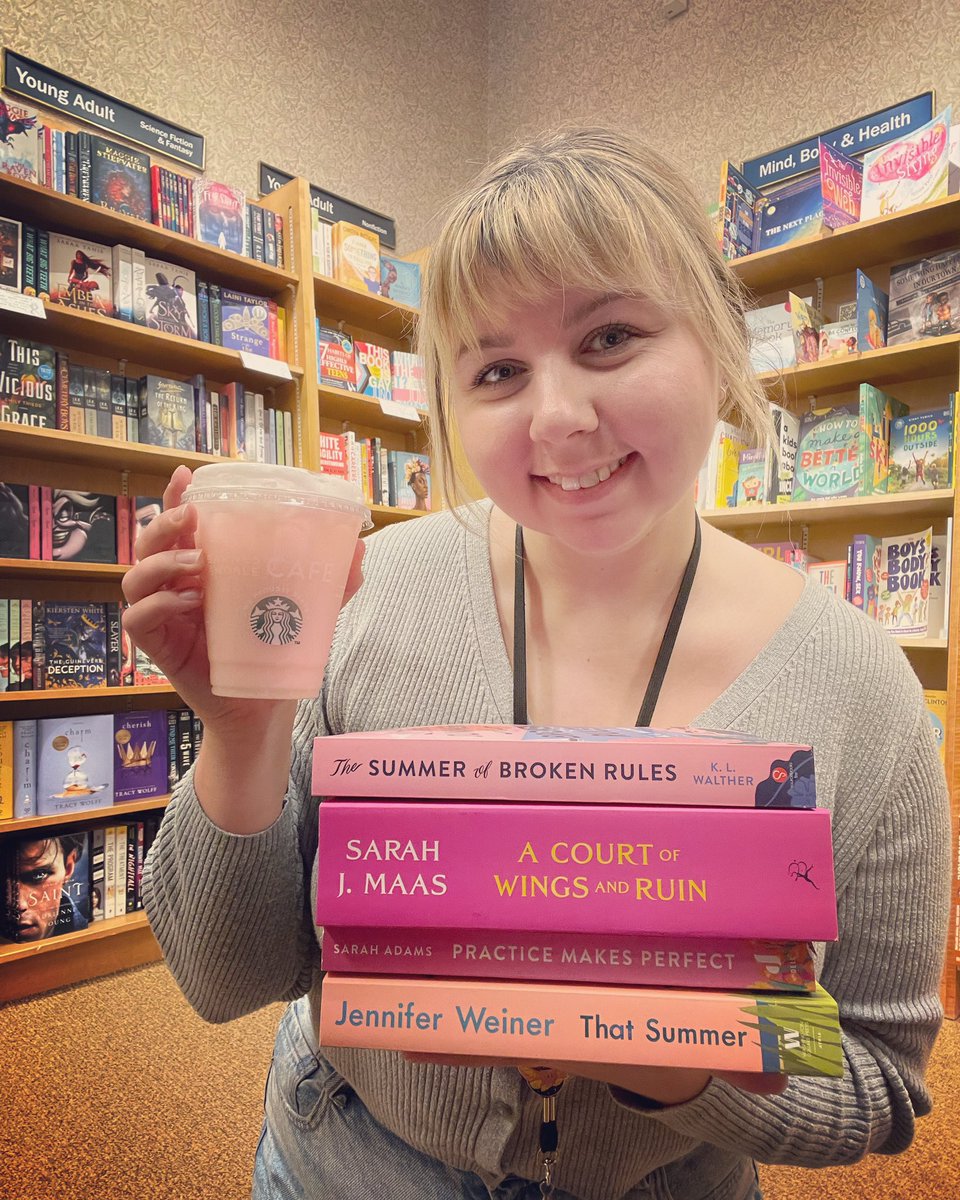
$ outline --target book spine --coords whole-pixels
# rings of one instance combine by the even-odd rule
[[[80,132],[78,136],[78,189],[77,194],[80,200],[91,201],[91,157],[90,134],[86,132]]]
[[[821,988],[812,996],[757,995],[677,989],[646,989],[411,978],[398,979],[326,975],[321,1002],[320,1039],[323,1045],[498,1058],[619,1063],[647,1066],[842,1076],[843,1054],[836,1003]]]
[[[177,711],[172,709],[167,711],[168,759],[168,779],[170,791],[172,792],[180,777],[179,771],[177,725]]]
[[[105,828],[100,826],[92,829],[90,833],[90,879],[91,901],[91,922],[101,922],[105,917]]]
[[[144,252],[134,247],[132,251],[132,310],[133,322],[142,326],[146,326],[146,265]]]
[[[29,599],[20,599],[20,615],[21,631],[20,636],[21,690],[35,690],[34,681],[33,640],[33,602]]]
[[[50,487],[42,486],[40,490],[41,542],[41,561],[52,561],[52,493]]]
[[[50,286],[49,281],[49,235],[47,231],[38,229],[37,234],[37,285],[38,295],[44,299],[49,299]]]
[[[293,423],[292,414],[285,409],[282,414],[285,460],[287,465],[295,465],[293,442]]]
[[[119,602],[107,602],[106,607],[107,641],[106,650],[106,682],[108,687],[121,687],[122,655],[122,646]],[[129,558],[129,550],[127,556]]]
[[[205,281],[198,281],[197,288],[198,330],[200,340],[207,343],[211,343],[211,331],[208,286]]]
[[[24,225],[22,234],[23,248],[23,290],[25,294],[36,295],[37,291],[37,229],[31,225]]]
[[[59,432],[69,432],[69,392],[70,369],[68,356],[59,350],[56,355],[56,427]]]
[[[156,164],[152,164],[150,171],[152,224],[165,228],[162,206],[161,187],[161,168]]]
[[[125,836],[124,853],[125,869],[124,912],[129,913],[135,911],[136,899],[136,826],[134,821],[124,825]]]
[[[105,880],[104,903],[104,917],[109,919],[119,915],[117,900],[117,826],[106,826],[104,833],[104,870]]]
[[[177,712],[177,748],[179,777],[183,778],[189,770],[193,760],[193,744],[192,713],[186,709],[182,709]]]
[[[46,665],[47,661],[46,644],[45,600],[38,600],[33,602],[32,622],[33,626],[33,668],[34,678],[33,682],[35,690],[44,690],[46,686]]]
[[[211,339],[213,344],[222,346],[223,342],[221,297],[220,286],[211,283],[208,288],[209,296]]]
[[[28,490],[28,509],[29,547],[28,552],[30,560],[41,560],[41,528],[40,505],[40,489],[38,485],[30,484]]]
[[[325,799],[319,808],[317,922],[322,925],[467,928],[796,940],[833,940],[838,932],[829,810],[801,812],[603,806],[599,805],[398,803]],[[387,846],[413,847],[412,859],[400,862],[389,855]]]
[[[14,751],[13,760],[13,818],[20,819],[35,817],[37,812],[36,794],[37,720],[24,719],[13,722]]]
[[[14,758],[15,754],[14,733],[14,723],[10,721],[0,721],[0,820],[11,820],[14,816]]]
[[[651,987],[694,987],[804,993],[815,990],[815,968],[809,943],[715,939],[683,939],[626,935],[512,932],[505,939],[478,931],[423,929],[393,929],[386,937],[370,929],[325,927],[322,948],[322,969],[349,974],[407,975],[557,981]]]

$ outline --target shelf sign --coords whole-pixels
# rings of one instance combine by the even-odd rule
[[[291,380],[292,376],[289,366],[285,361],[274,359],[246,351],[240,351],[239,355],[244,368],[253,372],[284,380]]]
[[[819,138],[849,156],[856,157],[907,134],[929,122],[933,118],[934,96],[931,90],[903,102],[827,131],[744,162],[741,173],[752,186],[762,188],[819,169]]]
[[[381,397],[379,401],[381,412],[386,416],[392,417],[419,424],[421,419],[420,412],[410,404],[386,399]]]
[[[42,300],[37,296],[31,296],[15,292],[5,288],[0,288],[0,309],[41,319],[46,319],[46,311]]]
[[[199,169],[204,167],[205,137],[71,79],[8,49],[3,50],[3,86],[6,91],[32,102],[68,115],[72,118],[120,136],[144,148]]]
[[[324,220],[331,222],[343,220],[378,234],[382,245],[389,249],[396,249],[396,229],[394,220],[384,215],[357,205],[350,201],[310,184],[309,188],[311,206],[316,209]],[[259,167],[259,192],[262,197],[277,190],[295,177],[260,162]]]

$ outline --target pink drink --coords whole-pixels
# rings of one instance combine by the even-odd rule
[[[371,525],[359,488],[345,481],[290,467],[236,462],[199,467],[183,499],[196,505],[198,515],[197,544],[205,553],[204,617],[212,690],[216,695],[271,699],[299,699],[318,695],[358,535]]]

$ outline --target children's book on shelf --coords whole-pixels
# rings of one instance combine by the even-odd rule
[[[753,248],[754,252],[776,248],[819,233],[823,227],[823,200],[819,178],[815,175],[796,180],[761,195],[757,201]]]
[[[0,288],[18,292],[22,290],[23,282],[23,234],[21,222],[10,218],[0,216]]]
[[[46,601],[45,607],[44,628],[46,645],[45,684],[46,689],[79,688],[89,689],[105,686],[107,645],[106,612],[103,604]]]
[[[863,168],[862,164],[833,147],[823,139],[819,139],[819,160],[823,223],[827,228],[836,229],[857,222],[860,218],[863,183]]]
[[[111,272],[112,250],[105,245],[53,232],[49,233],[49,295],[51,301],[69,307],[106,316],[114,316]]]
[[[51,816],[85,809],[106,807],[114,804],[113,727],[113,714],[46,717],[38,719],[38,815]]]
[[[889,295],[874,284],[872,280],[861,270],[857,268],[856,277],[856,325],[857,347],[861,352],[883,348],[887,343]]]
[[[811,560],[808,554],[799,544],[792,541],[781,541],[768,543],[749,543],[753,548],[786,565],[793,567],[801,574],[806,575],[808,565]]]
[[[390,352],[387,348],[360,340],[355,340],[354,345],[356,368],[356,389],[358,393],[374,397],[378,399],[390,400],[392,396]]]
[[[243,255],[245,248],[245,195],[243,191],[209,179],[203,178],[194,181],[194,200],[195,236],[201,241]]]
[[[788,301],[745,312],[750,341],[750,366],[754,373],[760,374],[771,371],[779,371],[796,365],[796,352],[794,342],[790,303]],[[812,303],[812,298],[807,298],[806,303]]]
[[[319,378],[321,384],[327,386],[353,392],[357,391],[357,366],[353,338],[349,333],[321,325],[318,317],[317,322],[317,347]]]
[[[936,490],[952,486],[953,450],[953,411],[952,403],[949,407],[921,412],[911,412],[895,417],[891,426],[889,472],[887,486],[888,492],[910,492]]]
[[[924,637],[928,632],[928,614],[933,531],[931,527],[917,533],[882,538],[877,620],[881,625],[898,635]]]
[[[39,115],[35,109],[25,106],[18,100],[8,96],[0,96],[0,128],[5,129],[5,136],[0,139],[0,173],[33,184],[37,184],[40,158],[38,131]]]
[[[198,335],[197,282],[195,272],[172,263],[146,256],[144,260],[144,285],[141,299],[146,316],[147,327],[178,336],[195,339]]]
[[[415,308],[419,308],[421,293],[421,271],[419,263],[409,261],[393,256],[380,254],[380,295]]]
[[[906,405],[872,385],[865,383],[859,386],[859,404],[860,439],[859,456],[861,471],[860,494],[865,496],[880,493],[886,493],[888,489],[889,457],[891,430],[894,419],[905,416],[909,411]]]
[[[820,330],[824,322],[822,314],[812,303],[808,303],[792,293],[788,294],[796,364],[817,362],[819,357]]]
[[[847,571],[847,560],[833,560],[823,562],[809,563],[807,567],[807,575],[842,599],[845,599]]]
[[[380,254],[380,239],[376,233],[345,221],[338,221],[332,225],[332,239],[334,278],[338,283],[364,293],[379,295],[381,283]]]
[[[191,384],[177,380],[148,374],[139,380],[139,439],[141,443],[182,450],[196,450],[194,391]]]
[[[724,258],[730,260],[750,254],[754,248],[756,218],[755,207],[760,195],[728,160],[721,167],[718,220],[718,236]]]
[[[960,331],[960,250],[949,250],[918,260],[892,266],[890,273],[887,345],[893,346],[928,337],[944,336]]]
[[[739,458],[739,469],[736,493],[736,507],[740,508],[766,502],[767,462],[767,451],[760,449],[748,449],[741,452]]]
[[[857,323],[855,319],[826,323],[820,328],[819,359],[822,360],[837,357],[844,357],[858,352],[858,338]]]
[[[925,705],[938,746],[941,762],[945,762],[945,729],[947,721],[948,701],[948,694],[945,690],[925,689],[923,694]]]
[[[867,534],[854,534],[850,549],[850,568],[849,601],[872,619],[877,619],[882,549],[881,539]]]
[[[38,830],[2,838],[0,849],[0,940],[19,943],[35,943],[87,928],[90,918],[89,831],[66,828],[52,831]]]
[[[862,465],[860,457],[860,417],[858,405],[847,405],[804,413],[801,419],[792,500],[807,501],[859,495],[862,477]]]
[[[36,488],[32,489],[27,485],[0,482],[0,558],[28,559],[32,557],[39,558],[39,545],[37,541],[39,531],[36,527],[37,506],[40,500]],[[31,489],[34,493],[33,507],[35,515],[34,528],[31,528]],[[37,549],[37,554],[31,554],[31,549]],[[31,533],[35,535],[31,546]]]
[[[928,636],[934,638],[946,638],[949,607],[950,578],[952,535],[952,518],[947,518],[945,534],[933,534],[931,546],[930,582],[927,626]]]
[[[168,790],[168,723],[166,710],[114,714],[113,734],[114,750],[114,794],[116,803],[127,801],[148,799],[166,794]]]
[[[147,154],[95,135],[89,135],[89,174],[80,169],[80,179],[89,179],[89,186],[78,193],[80,198],[115,211],[147,222],[151,220],[150,158]]]
[[[404,451],[389,451],[387,456],[388,470],[388,492],[390,505],[404,510],[431,511],[432,498],[430,460],[426,454]]]
[[[887,215],[947,196],[951,105],[926,124],[901,138],[866,154],[863,161],[863,188],[861,219]]]
[[[784,503],[789,501],[792,495],[798,445],[800,421],[798,416],[779,404],[771,403],[770,410],[773,427],[773,440],[767,462],[766,500],[771,503]]]

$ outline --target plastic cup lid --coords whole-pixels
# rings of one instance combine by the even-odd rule
[[[183,502],[237,501],[268,502],[329,509],[354,513],[362,517],[362,529],[371,529],[373,525],[362,491],[358,485],[338,477],[310,471],[303,468],[260,463],[231,461],[204,465],[196,469],[183,497]]]

